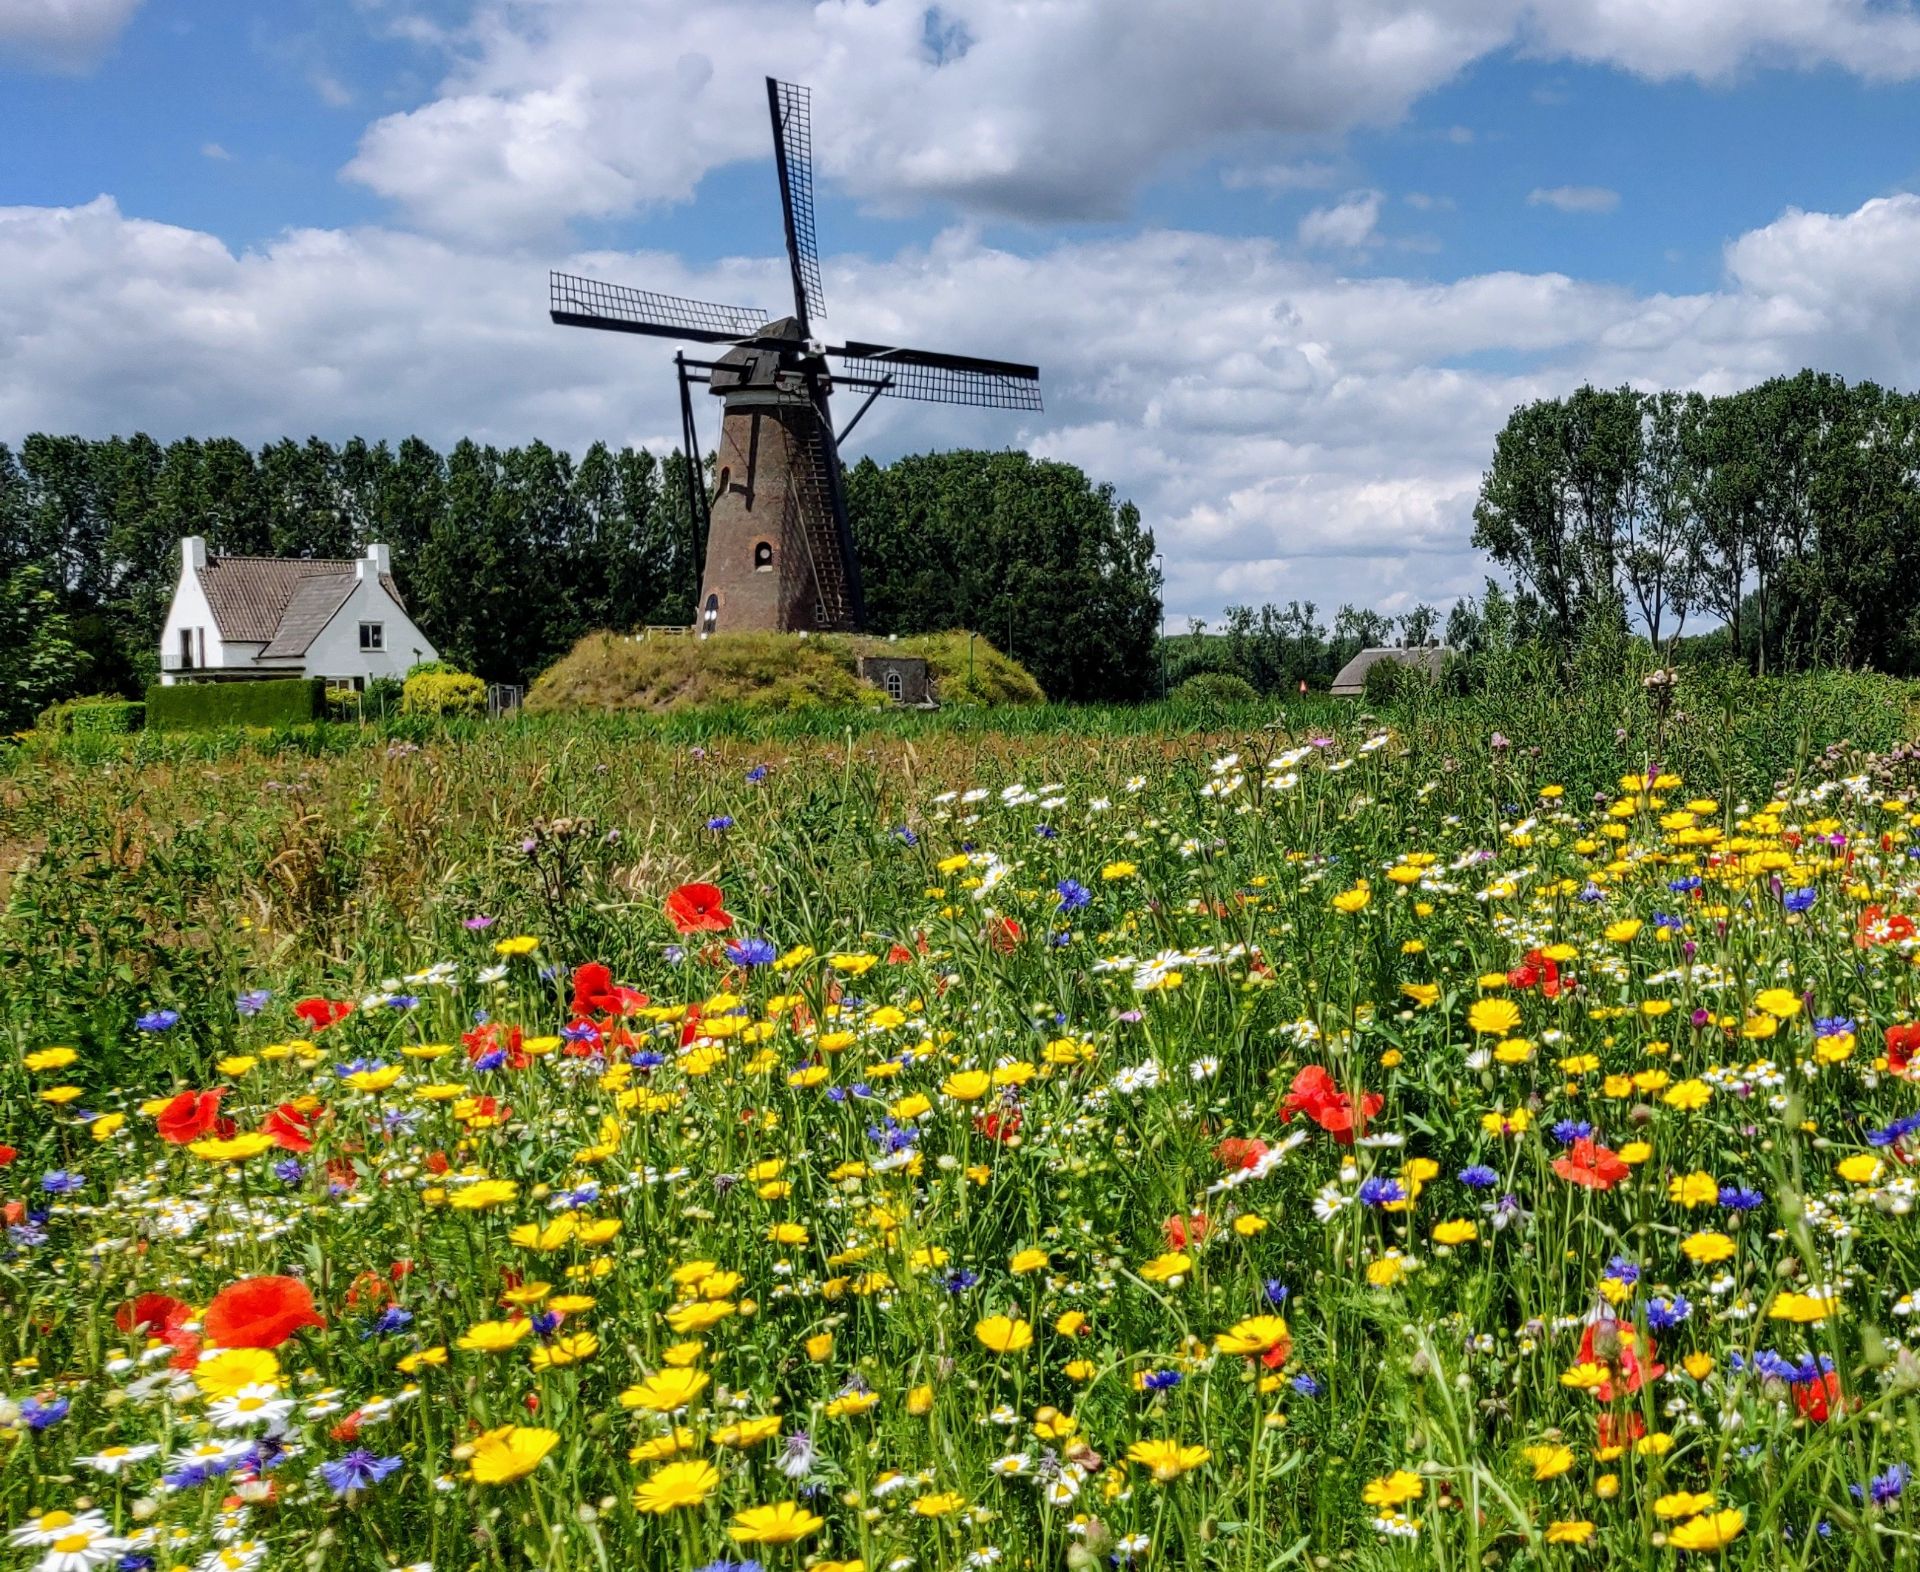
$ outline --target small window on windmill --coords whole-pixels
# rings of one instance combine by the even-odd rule
[[[724,496],[728,493],[731,481],[730,467],[721,467],[718,472],[717,483],[715,493],[716,498]]]
[[[717,594],[710,594],[707,599],[702,618],[702,634],[710,634],[716,631],[718,611],[718,599]]]
[[[753,562],[755,571],[760,572],[771,571],[773,567],[774,553],[772,545],[764,541],[755,543]]]
[[[904,701],[904,685],[902,675],[898,670],[890,669],[884,675],[884,686],[891,700],[897,704]]]

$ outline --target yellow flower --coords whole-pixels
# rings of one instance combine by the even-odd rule
[[[444,1367],[447,1362],[448,1352],[444,1346],[433,1346],[405,1356],[396,1361],[396,1367],[401,1373],[411,1375],[426,1367]]]
[[[1284,1318],[1277,1315],[1258,1315],[1237,1321],[1230,1330],[1216,1336],[1215,1347],[1219,1352],[1229,1354],[1256,1355],[1278,1346],[1290,1343],[1290,1329]]]
[[[587,1331],[558,1337],[532,1351],[531,1367],[536,1371],[567,1366],[590,1358],[600,1347],[599,1339],[593,1332]]]
[[[926,1518],[937,1518],[946,1516],[957,1510],[965,1504],[964,1498],[956,1492],[941,1492],[917,1498],[912,1504],[912,1510],[916,1515]]]
[[[1438,985],[1430,984],[1409,983],[1401,985],[1401,993],[1413,1002],[1417,1007],[1424,1008],[1432,1006],[1438,999],[1440,992]]]
[[[668,1464],[657,1470],[634,1490],[633,1505],[640,1511],[661,1515],[680,1509],[700,1506],[720,1482],[720,1475],[711,1463],[702,1459]]]
[[[925,1094],[915,1092],[898,1100],[887,1111],[897,1121],[904,1123],[912,1120],[929,1111],[933,1103]]]
[[[988,1072],[976,1069],[960,1071],[943,1081],[941,1090],[947,1096],[957,1101],[968,1102],[979,1099],[990,1089],[991,1078]]]
[[[1714,1360],[1712,1356],[1703,1352],[1695,1351],[1687,1355],[1682,1361],[1682,1367],[1690,1377],[1696,1381],[1703,1381],[1714,1369]]]
[[[1800,997],[1788,989],[1777,987],[1762,991],[1755,997],[1754,1004],[1757,1009],[1780,1020],[1787,1020],[1802,1011],[1802,1003]]]
[[[105,1143],[126,1124],[126,1115],[119,1113],[98,1116],[88,1127],[91,1138],[97,1143]]]
[[[456,1346],[465,1351],[499,1352],[513,1348],[528,1336],[532,1329],[531,1322],[525,1318],[505,1321],[482,1321],[472,1326],[456,1340]]]
[[[789,1222],[772,1224],[767,1230],[766,1237],[770,1242],[788,1246],[799,1246],[807,1244],[810,1236],[805,1226]]]
[[[1508,1037],[1520,1023],[1520,1011],[1512,1001],[1505,999],[1480,999],[1471,1004],[1468,1013],[1468,1025],[1477,1034]]]
[[[1378,1288],[1388,1288],[1396,1285],[1409,1269],[1405,1258],[1395,1251],[1389,1251],[1386,1255],[1368,1264],[1365,1274],[1368,1285]]]
[[[1718,1551],[1740,1536],[1744,1528],[1745,1514],[1737,1509],[1728,1509],[1695,1518],[1674,1528],[1669,1535],[1669,1544],[1684,1551]]]
[[[514,1181],[488,1179],[477,1181],[452,1192],[449,1202],[451,1209],[465,1211],[481,1211],[513,1201],[518,1196],[519,1186]]]
[[[930,1384],[922,1384],[909,1390],[906,1401],[906,1408],[909,1415],[915,1417],[922,1417],[931,1412],[934,1401],[934,1390]]]
[[[1616,921],[1608,925],[1604,931],[1605,937],[1609,942],[1620,943],[1630,943],[1639,933],[1645,924],[1639,919],[1628,918]]]
[[[227,1139],[212,1138],[195,1141],[189,1145],[188,1151],[205,1160],[220,1162],[241,1162],[273,1149],[274,1143],[271,1137],[261,1132],[244,1132]]]
[[[1819,1322],[1839,1313],[1838,1293],[1830,1289],[1807,1294],[1784,1292],[1777,1296],[1768,1312],[1769,1318],[1804,1324]]]
[[[1424,1482],[1415,1474],[1406,1470],[1396,1469],[1389,1474],[1372,1480],[1363,1488],[1363,1499],[1366,1504],[1385,1509],[1397,1508],[1412,1500],[1419,1499],[1424,1493]]]
[[[1032,1327],[1028,1322],[1004,1315],[994,1315],[976,1322],[974,1336],[984,1347],[997,1354],[1019,1352],[1031,1346],[1033,1339]]]
[[[1155,1283],[1165,1283],[1184,1276],[1192,1270],[1194,1262],[1191,1256],[1182,1251],[1170,1251],[1162,1254],[1142,1266],[1139,1274],[1144,1280]]]
[[[1127,1454],[1129,1460],[1149,1470],[1156,1483],[1170,1482],[1207,1462],[1212,1454],[1208,1448],[1199,1445],[1187,1446],[1174,1439],[1161,1438],[1136,1442],[1129,1447]]]
[[[1669,1199],[1684,1208],[1691,1209],[1698,1206],[1717,1204],[1720,1187],[1714,1177],[1702,1171],[1696,1171],[1690,1174],[1673,1178],[1669,1185]]]
[[[1236,1217],[1232,1225],[1234,1232],[1242,1237],[1252,1238],[1270,1226],[1265,1219],[1255,1214],[1248,1213]]]
[[[803,1346],[809,1358],[815,1362],[822,1362],[830,1357],[834,1346],[834,1335],[830,1332],[822,1332],[807,1339]]]
[[[856,1390],[844,1394],[829,1401],[824,1411],[829,1418],[850,1417],[865,1414],[880,1402],[880,1393],[873,1391],[860,1391]]]
[[[1063,1372],[1069,1380],[1079,1383],[1083,1383],[1091,1379],[1096,1372],[1096,1368],[1090,1360],[1080,1358],[1068,1362],[1063,1368]]]
[[[1837,1172],[1842,1179],[1854,1184],[1869,1184],[1877,1178],[1881,1170],[1880,1159],[1869,1153],[1857,1153],[1845,1159],[1837,1165]]]
[[[542,1252],[551,1252],[564,1247],[575,1235],[578,1225],[574,1214],[566,1213],[543,1226],[537,1223],[517,1226],[510,1230],[509,1239],[512,1244]]]
[[[519,935],[504,938],[496,943],[493,948],[496,954],[510,958],[527,956],[537,949],[540,941],[534,936]]]
[[[1666,1104],[1684,1111],[1696,1111],[1705,1105],[1711,1097],[1711,1089],[1705,1082],[1698,1079],[1689,1079],[1671,1086],[1661,1100]]]
[[[1497,1043],[1493,1051],[1495,1059],[1502,1064],[1515,1065],[1525,1063],[1532,1059],[1536,1051],[1535,1043],[1523,1038],[1509,1038]]]
[[[779,1416],[758,1416],[721,1427],[710,1434],[709,1439],[716,1445],[735,1450],[744,1451],[767,1441],[778,1435],[782,1426]]]
[[[1606,1365],[1590,1362],[1576,1363],[1560,1375],[1559,1380],[1561,1385],[1572,1389],[1591,1391],[1608,1382],[1609,1374]]]
[[[748,1508],[736,1514],[729,1528],[729,1535],[735,1542],[745,1544],[779,1544],[790,1543],[814,1534],[824,1525],[824,1519],[803,1508],[793,1501]]]
[[[1120,861],[1105,865],[1100,872],[1103,881],[1111,882],[1133,876],[1137,871],[1136,865],[1130,862]]]
[[[1617,1155],[1621,1161],[1631,1166],[1636,1166],[1649,1160],[1652,1154],[1651,1144],[1643,1141],[1633,1141],[1622,1146]]]
[[[193,1382],[207,1398],[231,1397],[247,1386],[276,1384],[280,1375],[280,1367],[276,1355],[268,1349],[236,1348],[221,1351],[201,1360],[192,1371]]]
[[[242,1077],[256,1067],[259,1061],[255,1055],[228,1055],[216,1061],[216,1068],[222,1076],[233,1077]]]
[[[1567,1472],[1572,1466],[1575,1460],[1573,1451],[1567,1446],[1542,1444],[1522,1447],[1522,1454],[1533,1469],[1534,1481],[1542,1481],[1557,1477]]]
[[[649,1376],[640,1383],[623,1391],[618,1397],[622,1407],[637,1408],[659,1413],[670,1413],[687,1406],[709,1385],[710,1379],[703,1371],[680,1367],[664,1369]]]
[[[497,1484],[510,1482],[528,1475],[559,1442],[559,1433],[549,1429],[508,1425],[486,1432],[474,1442],[469,1466],[472,1479],[479,1484]]]
[[[354,1071],[343,1078],[346,1085],[356,1090],[371,1092],[383,1091],[393,1086],[400,1078],[401,1066],[394,1065],[373,1069]]]
[[[1547,1544],[1585,1545],[1592,1539],[1597,1531],[1594,1522],[1583,1520],[1557,1520],[1548,1524],[1544,1537]]]
[[[1531,1124],[1531,1114],[1526,1108],[1516,1107],[1504,1114],[1496,1110],[1482,1116],[1481,1123],[1483,1130],[1494,1136],[1523,1134]]]
[[[1010,1271],[1015,1275],[1024,1275],[1043,1270],[1049,1265],[1050,1259],[1048,1252],[1037,1248],[1029,1248],[1016,1253],[1010,1260]]]
[[[26,1056],[23,1062],[26,1069],[34,1073],[61,1069],[76,1062],[78,1055],[76,1050],[67,1046],[55,1046],[32,1053]]]
[[[636,1464],[663,1461],[694,1447],[696,1439],[692,1430],[684,1427],[676,1427],[660,1435],[631,1447],[627,1453],[628,1461]]]
[[[1332,906],[1340,912],[1351,914],[1363,909],[1370,903],[1370,890],[1365,881],[1360,881],[1347,890],[1335,895],[1332,899]]]
[[[1725,1234],[1714,1231],[1703,1231],[1694,1233],[1681,1242],[1680,1248],[1683,1254],[1696,1263],[1706,1264],[1727,1260],[1735,1253],[1735,1242]]]
[[[1660,1496],[1654,1503],[1653,1508],[1656,1515],[1667,1518],[1689,1517],[1711,1510],[1715,1497],[1710,1493],[1679,1491]]]
[[[1437,1245],[1455,1246],[1472,1241],[1478,1236],[1477,1224],[1470,1220],[1455,1219],[1440,1223],[1433,1229],[1431,1237]]]

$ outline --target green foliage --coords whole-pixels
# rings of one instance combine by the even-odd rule
[[[905,637],[885,648],[874,644],[869,653],[893,652],[919,656],[927,660],[929,677],[937,702],[946,707],[991,707],[1042,704],[1046,697],[1035,677],[986,639],[960,630]]]
[[[458,674],[460,670],[454,663],[441,659],[418,661],[408,668],[405,674],[406,679],[426,675],[445,675]]]
[[[1252,684],[1234,673],[1214,671],[1198,673],[1183,680],[1172,692],[1170,699],[1176,712],[1204,724],[1221,724],[1236,710],[1256,704],[1260,696]]]
[[[0,586],[0,733],[27,727],[50,699],[71,689],[85,665],[84,657],[73,641],[71,624],[38,566],[17,567]]]
[[[145,706],[142,702],[116,699],[78,703],[68,706],[66,717],[67,731],[76,736],[120,735],[137,731],[144,722]]]
[[[300,678],[165,685],[156,684],[148,690],[146,708],[147,725],[158,731],[231,727],[271,727],[296,725],[318,719],[326,713],[324,684],[321,679]]]
[[[468,673],[449,670],[437,670],[413,673],[405,680],[401,709],[407,715],[452,716],[476,716],[486,713],[487,686],[481,679]]]
[[[957,451],[905,457],[884,468],[864,459],[847,476],[848,507],[859,550],[870,628],[874,633],[921,633],[960,626],[991,636],[1053,696],[1071,700],[1138,700],[1158,686],[1155,638],[1161,605],[1152,534],[1142,527],[1138,510],[1070,464],[1036,460],[1022,452]]]

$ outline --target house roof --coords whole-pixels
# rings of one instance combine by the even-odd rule
[[[1427,646],[1412,648],[1379,647],[1362,650],[1341,669],[1331,685],[1331,695],[1341,697],[1359,697],[1363,691],[1368,670],[1381,660],[1397,661],[1423,673],[1430,680],[1437,679],[1445,662],[1453,652],[1446,646]]]
[[[261,659],[302,656],[351,594],[357,581],[352,575],[334,574],[308,577],[297,582],[272,642],[261,652]]]
[[[319,621],[295,648],[271,652],[300,655],[351,591],[356,569],[355,559],[281,558],[210,556],[198,575],[222,641],[276,644],[298,593],[308,580],[332,581],[338,594]],[[325,597],[316,590],[301,600],[303,625]],[[382,574],[379,582],[396,603],[406,609],[391,576]]]

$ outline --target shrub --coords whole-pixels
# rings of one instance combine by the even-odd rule
[[[456,716],[474,716],[486,712],[487,687],[480,677],[457,671],[435,671],[409,675],[404,684],[401,713],[409,715]]]
[[[1367,668],[1363,681],[1361,698],[1364,705],[1372,710],[1392,705],[1404,691],[1412,675],[1402,663],[1390,657],[1382,657]]]
[[[145,713],[145,705],[139,701],[113,700],[79,702],[70,707],[68,718],[71,734],[95,736],[128,734],[141,728]]]
[[[405,685],[401,679],[388,676],[382,676],[369,679],[361,695],[360,714],[368,719],[383,719],[401,712],[404,704]],[[419,674],[417,669],[408,673],[409,677]],[[447,666],[447,672],[455,669]]]
[[[156,730],[190,730],[229,727],[277,727],[304,724],[323,717],[325,710],[324,682],[318,677],[154,686],[147,692],[146,719],[149,727]]]
[[[1186,679],[1175,688],[1170,696],[1171,702],[1177,711],[1203,725],[1218,725],[1227,720],[1233,711],[1259,702],[1259,694],[1245,679],[1235,674],[1214,671],[1199,673]]]
[[[439,659],[416,662],[404,673],[407,678],[426,675],[463,675],[460,668],[450,662]],[[387,678],[375,678],[376,682],[392,681]]]

